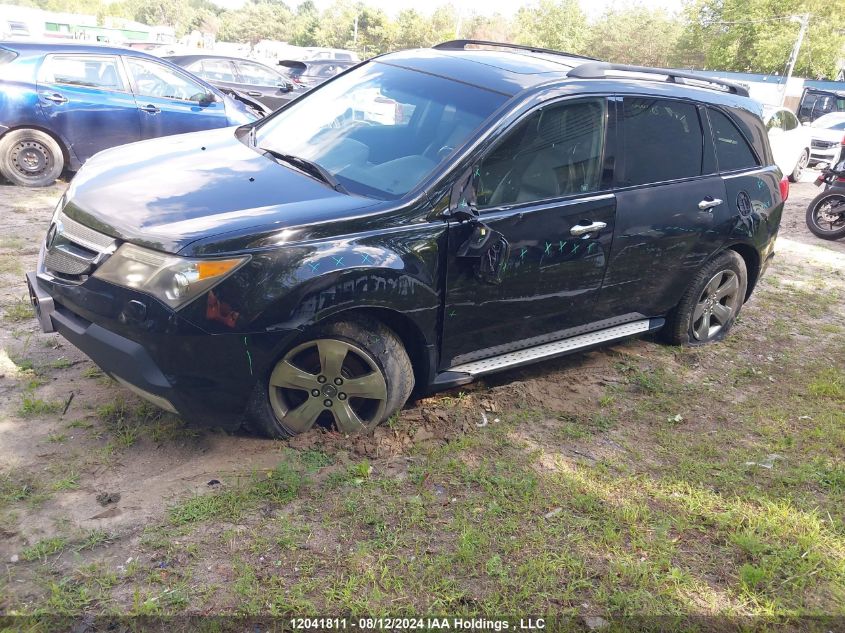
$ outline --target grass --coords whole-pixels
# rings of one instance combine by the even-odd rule
[[[34,318],[34,311],[31,304],[28,299],[22,299],[15,302],[2,306],[4,314],[3,318],[7,321],[18,323]]]
[[[18,415],[25,418],[44,416],[51,416],[63,411],[64,403],[56,401],[47,401],[37,397],[31,390],[24,393],[22,397],[22,402],[18,410]]]
[[[62,552],[67,544],[67,539],[63,537],[54,537],[40,540],[33,545],[24,549],[22,553],[21,558],[26,561],[42,560],[59,553]]]

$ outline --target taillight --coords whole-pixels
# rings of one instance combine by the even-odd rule
[[[841,142],[841,145],[844,146],[845,146],[845,138],[844,136]]]
[[[782,199],[785,203],[789,196],[789,182],[787,177],[783,176],[780,182],[780,191]]]

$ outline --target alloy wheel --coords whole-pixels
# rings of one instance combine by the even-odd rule
[[[269,378],[269,399],[274,412],[281,425],[292,434],[304,433],[319,422],[333,422],[339,431],[347,434],[361,431],[379,421],[384,412],[387,398],[387,385],[382,372],[371,355],[356,345],[339,339],[322,338],[307,342],[292,349],[277,363]]]
[[[712,338],[721,332],[735,315],[739,305],[739,296],[740,284],[737,274],[731,270],[724,270],[715,274],[705,286],[694,309],[692,317],[692,333],[696,340],[704,342]]]
[[[809,161],[809,156],[806,150],[804,150],[801,155],[793,173],[794,180],[798,182],[807,166]]]

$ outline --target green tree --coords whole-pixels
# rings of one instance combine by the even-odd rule
[[[394,28],[394,36],[392,44],[392,48],[395,50],[423,47],[431,45],[430,36],[430,23],[428,19],[417,11],[413,9],[406,9],[399,12],[395,21]]]
[[[662,67],[675,65],[677,58],[677,44],[683,30],[683,24],[662,10],[651,10],[637,6],[628,9],[609,11],[590,28],[586,41],[585,50],[587,54],[609,62]]]
[[[680,50],[686,63],[708,68],[763,73],[784,73],[800,27],[792,17],[810,13],[809,29],[795,67],[795,74],[810,77],[833,77],[845,40],[845,13],[840,2],[825,0],[693,0],[687,8],[687,26],[681,41]]]
[[[166,25],[174,28],[177,36],[185,35],[194,18],[194,10],[190,5],[179,0],[133,0],[134,8],[134,19],[147,25]]]
[[[286,5],[279,3],[258,2],[246,4],[241,8],[224,12],[220,17],[218,40],[255,44],[261,40],[268,39],[287,41],[290,37],[292,29],[293,17]]]
[[[355,18],[361,6],[345,0],[337,0],[321,14],[319,25],[316,32],[316,41],[319,46],[335,48],[349,48],[353,47]]]
[[[583,51],[587,36],[587,25],[585,16],[577,0],[540,0],[537,4],[520,8],[515,17],[517,33],[516,43],[544,47],[576,53]]]
[[[320,23],[320,14],[313,0],[306,0],[297,7],[293,20],[292,31],[290,43],[297,46],[312,46],[316,45],[317,39],[317,33]]]

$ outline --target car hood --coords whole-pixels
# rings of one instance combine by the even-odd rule
[[[168,137],[120,146],[99,153],[87,162],[72,181],[67,193],[64,211],[68,216],[111,236],[174,254],[194,241],[228,233],[264,229],[282,229],[356,216],[378,203],[370,199],[339,193],[323,183],[265,157],[239,141],[235,135],[236,127]]]
[[[811,138],[828,141],[841,141],[845,135],[845,131],[826,128],[820,128],[810,127]]]

